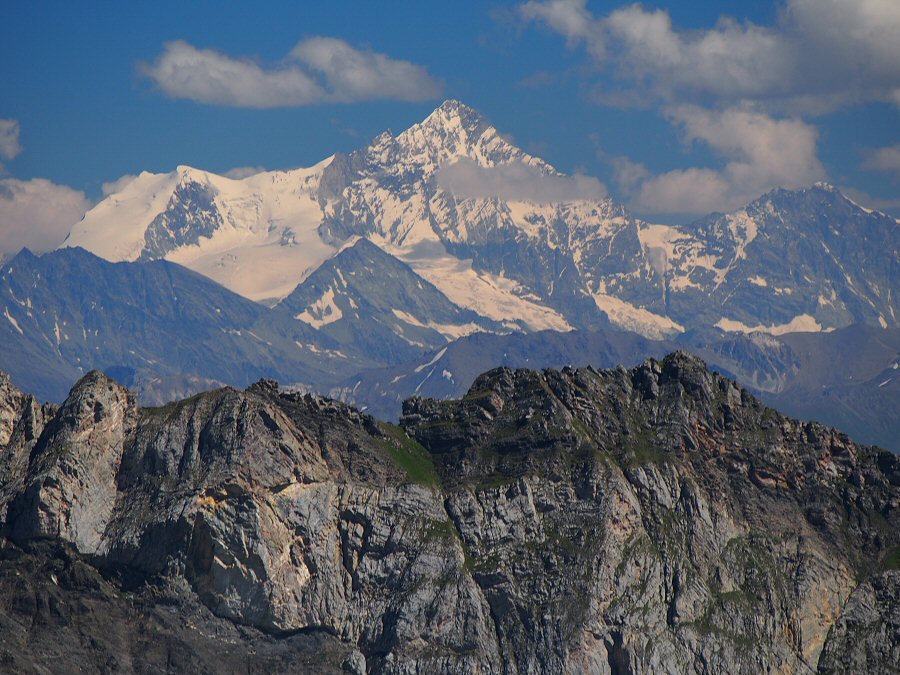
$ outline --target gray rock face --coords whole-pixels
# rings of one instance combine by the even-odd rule
[[[171,251],[179,247],[199,243],[201,237],[210,238],[223,224],[223,219],[213,202],[216,192],[212,186],[194,181],[190,176],[185,176],[176,188],[164,211],[156,216],[147,228],[145,235],[145,244],[141,252],[140,259],[151,260],[162,258]]]
[[[493,371],[478,379],[463,401],[408,400],[402,424],[436,456],[449,493],[448,509],[475,564],[475,576],[492,606],[503,657],[523,671],[593,670],[597,672],[802,672],[815,667],[829,631],[860,575],[877,566],[893,545],[886,541],[897,518],[897,457],[885,453],[866,459],[867,452],[831,430],[783,418],[684,354],[629,370]]]
[[[13,497],[5,528],[16,545],[41,556],[39,545],[71,546],[88,567],[141,586],[150,618],[156,602],[169,602],[176,612],[207,612],[198,625],[233,625],[274,636],[323,635],[336,668],[377,673],[697,672],[710,673],[803,672],[835,662],[841,641],[877,616],[892,617],[894,596],[882,586],[900,539],[900,462],[890,454],[857,445],[831,429],[786,419],[683,353],[629,370],[493,371],[479,378],[464,400],[448,402],[414,399],[406,403],[402,430],[318,396],[281,393],[274,382],[262,381],[244,391],[225,388],[162,407],[137,409],[129,392],[96,372],[84,377],[40,435],[21,478],[2,485]],[[861,647],[862,661],[876,669],[898,650],[896,634],[884,629]],[[9,395],[1,419],[15,418],[22,395]],[[102,611],[120,615],[115,586],[113,582]]]
[[[48,404],[41,405],[33,396],[24,394],[13,386],[8,375],[0,372],[0,517],[5,521],[6,511],[9,502],[22,488],[28,466],[29,455],[47,423],[55,414],[55,407]]]
[[[900,572],[893,570],[877,575],[861,584],[849,598],[840,618],[833,627],[818,666],[820,673],[838,673],[853,672],[880,673],[897,672],[900,657]]]
[[[5,673],[96,672],[268,674],[298,672],[316,675],[366,671],[364,657],[349,645],[322,631],[313,630],[290,636],[274,636],[217,617],[198,601],[185,582],[168,582],[131,588],[105,576],[68,546],[52,541],[30,542],[22,549],[5,540],[0,547],[0,596],[5,604],[0,616],[0,669]],[[361,664],[363,671],[348,669]]]
[[[15,536],[24,539],[49,537],[72,542],[81,552],[94,553],[99,550],[117,498],[117,479],[126,438],[133,433],[137,418],[136,398],[131,393],[98,371],[93,371],[79,382],[44,433],[31,455],[25,491],[12,503],[10,518]]]

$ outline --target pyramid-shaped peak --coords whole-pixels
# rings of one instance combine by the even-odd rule
[[[470,138],[477,138],[483,131],[491,126],[490,122],[477,110],[459,101],[451,99],[444,102],[436,109],[420,124],[424,127],[445,130],[462,128]]]
[[[460,101],[453,99],[448,99],[443,102],[436,110],[435,112],[440,111],[448,115],[454,115],[462,117],[466,116],[469,117],[482,117],[482,115],[475,109]]]
[[[466,157],[483,167],[516,162],[540,166],[552,171],[551,167],[541,160],[529,155],[508,140],[477,110],[459,101],[450,99],[444,102],[422,121],[413,125],[394,138],[379,136],[367,150],[367,161],[376,163],[393,173],[428,176],[444,164]]]

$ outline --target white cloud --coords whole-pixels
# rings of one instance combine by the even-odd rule
[[[214,50],[196,48],[183,41],[166,43],[163,53],[154,63],[141,66],[142,73],[151,79],[170,97],[188,99],[203,103],[254,108],[267,108],[307,105],[323,101],[327,93],[307,74],[295,65],[287,64],[267,70],[250,59],[235,59]]]
[[[104,197],[114,193],[119,192],[138,177],[136,175],[126,174],[115,180],[108,182],[104,182],[101,187]]]
[[[12,178],[0,179],[0,222],[4,225],[0,233],[0,254],[14,254],[25,246],[38,254],[55,248],[61,244],[71,228],[92,205],[83,192],[39,178],[24,181]]]
[[[900,173],[900,143],[895,145],[869,150],[865,153],[866,156],[861,168],[874,171],[895,172]]]
[[[303,63],[311,70],[323,75],[335,100],[344,101],[353,101],[383,99],[413,101],[427,100],[439,97],[442,91],[441,85],[429,76],[426,69],[406,61],[396,60],[375,52],[357,50],[342,40],[324,37],[314,37],[301,42],[292,50],[291,55]]]
[[[244,166],[242,167],[236,167],[226,171],[223,175],[229,178],[238,180],[261,173],[267,170],[264,166]]]
[[[155,82],[163,92],[174,98],[182,98],[210,104],[254,108],[268,108],[302,106],[328,102],[347,102],[382,99],[417,101],[435,98],[441,94],[441,85],[420,66],[366,50],[359,50],[336,38],[314,37],[298,43],[284,61],[272,67],[265,67],[249,58],[234,58],[212,49],[198,49],[183,41],[168,42],[155,62],[140,66],[141,72]]]
[[[619,186],[629,197],[634,209],[647,213],[678,213],[693,214],[738,208],[774,187],[799,188],[824,178],[826,173],[816,153],[817,129],[797,118],[775,119],[753,108],[745,106],[716,111],[685,105],[666,110],[667,117],[680,129],[686,143],[700,142],[711,148],[725,163],[721,169],[699,168],[681,169],[653,175],[643,166],[621,158],[614,163]]]
[[[14,119],[0,119],[0,157],[7,159],[12,159],[18,155],[22,149],[19,141],[20,129],[18,121]]]
[[[585,40],[590,50],[598,56],[602,56],[604,52],[602,31],[598,30],[597,22],[586,8],[587,0],[547,0],[543,2],[530,1],[521,6],[520,11],[527,20],[541,20],[548,24],[552,29],[568,38],[573,45],[578,40]]]
[[[437,176],[439,187],[459,198],[465,199],[498,198],[504,200],[530,201],[536,203],[550,203],[583,200],[595,201],[604,198],[607,193],[606,187],[596,178],[578,174],[571,176],[542,173],[540,169],[519,162],[487,167],[480,166],[468,158],[461,159],[440,169]]]
[[[849,103],[875,100],[900,102],[900,4],[894,0],[788,0],[775,25],[758,25],[722,17],[714,28],[706,30],[679,30],[673,26],[669,13],[662,10],[648,10],[638,5],[625,6],[599,18],[588,13],[585,0],[554,0],[547,2],[528,2],[519,8],[525,19],[541,21],[573,43],[584,43],[597,63],[612,73],[626,91],[638,91],[669,102],[706,100],[726,104],[749,100],[777,105],[784,109],[818,112]],[[635,100],[620,93],[602,92],[602,96],[614,95],[618,101]]]

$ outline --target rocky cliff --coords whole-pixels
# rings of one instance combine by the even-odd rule
[[[60,409],[47,408],[0,382],[1,500],[6,513],[0,559],[0,594],[3,604],[0,661],[5,669],[178,671],[535,672],[889,672],[899,661],[900,460],[890,453],[858,445],[833,430],[783,417],[684,352],[631,369],[495,370],[481,376],[459,401],[409,400],[398,428],[311,394],[284,394],[269,380],[241,392],[227,387],[159,408],[139,408],[129,391],[97,372],[82,378]]]

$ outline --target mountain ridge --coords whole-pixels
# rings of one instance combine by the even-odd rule
[[[462,309],[475,311],[488,321],[503,322],[511,306],[525,320],[519,329],[623,327],[653,337],[671,337],[696,327],[716,326],[729,332],[829,330],[855,323],[897,326],[899,319],[891,282],[900,274],[898,221],[855,204],[826,183],[796,191],[774,190],[731,214],[713,214],[686,226],[655,225],[638,220],[609,198],[548,202],[456,195],[441,186],[440,171],[463,158],[487,177],[503,167],[520,167],[525,173],[505,180],[565,179],[555,168],[508,143],[481,114],[458,101],[447,101],[421,122],[395,136],[385,132],[359,151],[333,156],[308,169],[261,173],[238,181],[183,167],[174,173],[151,178],[164,187],[142,192],[134,182],[102,202],[74,228],[65,245],[82,245],[110,258],[165,257],[188,266],[252,299],[272,302],[284,297],[352,239],[361,235],[407,264]],[[131,249],[115,244],[120,216],[132,213],[131,200],[145,205],[142,218],[133,217]]]
[[[261,377],[277,375],[289,380],[314,380],[343,371],[348,375],[365,362],[355,354],[336,356],[337,343],[300,322],[282,319],[263,306],[238,295],[195,272],[166,260],[111,264],[80,248],[66,248],[37,257],[26,250],[5,263],[0,271],[0,337],[0,362],[16,381],[28,383],[37,395],[60,402],[65,396],[72,380],[95,367],[110,370],[126,380],[163,377],[196,378],[200,387],[221,382],[244,385]],[[175,392],[188,383],[173,382]]]

